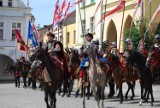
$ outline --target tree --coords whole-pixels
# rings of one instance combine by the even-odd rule
[[[135,24],[132,29],[131,32],[130,38],[131,38],[134,49],[138,49],[137,48],[139,44],[140,40],[142,40],[142,25],[141,20],[137,20],[135,23]],[[159,29],[155,29],[154,28],[153,33],[149,38],[148,34],[149,36],[148,32],[146,35],[147,35],[145,39],[145,48],[147,52],[152,44],[153,46],[154,36],[156,32],[156,30],[157,30]],[[124,40],[123,38],[124,41],[122,42],[125,43],[125,40],[129,37],[130,29],[131,28],[126,28],[124,32]],[[146,31],[146,27],[144,24],[144,31]],[[123,45],[124,50],[126,46],[125,45],[125,44],[123,44]]]

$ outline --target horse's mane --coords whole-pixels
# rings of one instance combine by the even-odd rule
[[[39,50],[43,51],[43,54],[45,54],[45,57],[42,58],[44,58],[42,62],[46,62],[45,61],[47,58],[49,62],[54,68],[55,66],[55,65],[51,58],[52,57],[50,57],[48,52],[42,48]]]
[[[145,66],[146,60],[146,56],[145,56],[139,52],[137,51],[133,51],[134,59],[140,70],[144,70],[143,69]]]

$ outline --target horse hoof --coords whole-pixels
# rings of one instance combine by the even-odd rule
[[[129,98],[131,99],[132,100],[133,100],[133,96]]]
[[[138,106],[142,106],[142,103],[138,103]]]
[[[129,98],[126,96],[125,99],[126,100]]]
[[[153,103],[151,103],[151,106],[153,106]]]

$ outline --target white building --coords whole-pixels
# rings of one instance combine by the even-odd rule
[[[99,39],[100,41],[101,31],[100,33],[101,29],[101,25],[97,26],[96,25],[100,19],[101,17],[101,12],[102,14],[101,10],[103,10],[99,8],[96,14],[94,20],[93,17],[94,15],[97,7],[99,3],[100,0],[84,0],[78,5],[76,5],[76,12],[77,10],[76,15],[76,46],[77,48],[82,47],[80,46],[84,43],[85,39],[85,36],[83,35],[87,33],[86,32],[92,33],[94,38],[92,39],[96,40]],[[88,30],[89,28],[89,32]]]
[[[5,65],[9,62],[13,63],[21,56],[26,56],[25,53],[18,50],[15,39],[15,28],[17,28],[22,36],[25,42],[26,42],[27,38],[28,30],[28,24],[29,18],[30,20],[32,15],[31,13],[31,9],[29,6],[29,0],[27,0],[27,6],[20,0],[0,0],[0,80],[2,80],[8,78],[9,78],[7,73],[4,70]]]

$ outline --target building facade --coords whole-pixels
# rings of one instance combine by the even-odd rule
[[[76,35],[76,40],[77,46],[80,46],[84,41],[84,39],[82,35],[82,25],[83,27],[85,29],[92,28],[92,24],[94,28],[93,31],[88,31],[94,34],[94,39],[99,39],[101,42],[102,40],[104,41],[108,40],[109,42],[116,41],[117,43],[117,47],[118,49],[120,44],[120,52],[123,52],[123,41],[124,31],[127,29],[125,28],[130,28],[130,27],[135,6],[138,1],[139,0],[126,0],[124,15],[123,26],[122,24],[123,8],[119,11],[112,17],[109,19],[110,18],[105,18],[107,19],[104,23],[104,30],[103,27],[100,23],[97,27],[97,24],[100,19],[104,14],[109,12],[117,6],[119,5],[120,1],[121,0],[106,0],[102,0],[103,2],[103,7],[101,8],[99,8],[93,21],[95,23],[92,23],[91,17],[95,15],[94,14],[100,0],[83,0],[79,7],[77,4],[76,11],[77,9],[76,20],[76,26],[77,30]],[[152,17],[154,13],[160,4],[160,0],[152,0],[150,4],[149,3],[150,0],[142,0],[144,1],[143,6],[144,7],[143,11],[144,15],[144,19],[147,21],[145,23],[147,26]],[[134,21],[134,22],[140,18],[141,17],[142,9],[143,8],[139,7],[135,16]],[[155,23],[158,24],[159,24],[160,20],[160,15],[159,15]],[[122,35],[120,34],[121,32],[121,25],[122,27]],[[120,35],[122,36],[120,41]],[[79,9],[81,11],[78,13]],[[81,23],[82,20],[82,24]]]
[[[29,7],[29,3],[28,1],[26,6],[21,0],[0,0],[0,79],[2,80],[11,77],[8,77],[8,72],[7,74],[4,70],[5,65],[9,62],[13,64],[16,60],[17,59],[21,56],[25,56],[25,53],[18,50],[15,37],[15,27],[19,31],[23,38],[26,43],[27,39],[28,29],[28,24],[29,18],[30,20],[32,15],[31,12],[31,8]]]
[[[75,24],[76,20],[76,11],[74,11],[70,13],[66,16],[68,17],[63,21],[63,42],[64,48],[68,48],[75,47],[76,37],[76,22]]]

